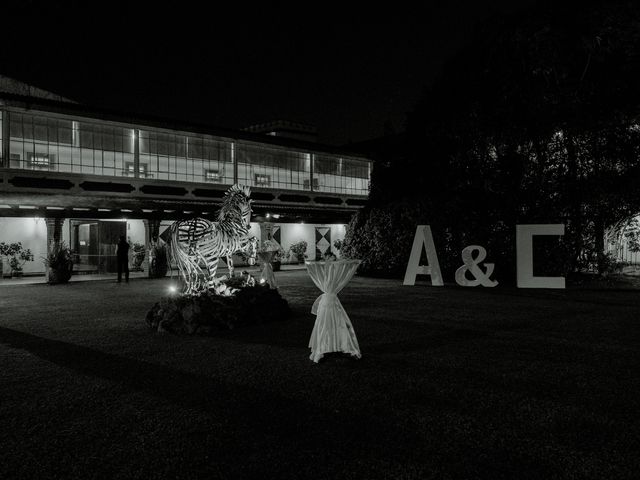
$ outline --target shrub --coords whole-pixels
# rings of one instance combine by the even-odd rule
[[[5,256],[9,258],[9,264],[12,272],[21,273],[23,265],[28,261],[33,261],[34,257],[30,250],[24,248],[20,242],[9,244],[4,243],[6,242],[0,242],[0,257]]]
[[[414,205],[408,205],[402,202],[398,202],[381,208],[364,209],[356,213],[350,221],[340,252],[342,257],[362,260],[358,272],[373,275],[399,277],[403,275],[406,268],[417,224],[428,224],[422,217],[420,208]]]
[[[168,263],[167,250],[165,244],[155,244],[152,248],[152,258],[150,263],[149,272],[150,277],[155,278],[160,278],[165,277],[168,270]]]
[[[220,286],[225,285],[230,288],[238,290],[231,295],[220,295],[212,289],[199,295],[182,295],[162,298],[147,314],[146,319],[148,325],[154,330],[162,332],[211,335],[217,332],[232,329],[237,327],[285,320],[290,316],[290,310],[287,302],[276,290],[264,285],[248,284],[239,277],[231,279],[225,279]]]

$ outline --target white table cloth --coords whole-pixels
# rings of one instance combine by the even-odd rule
[[[314,283],[323,293],[315,300],[311,312],[317,316],[309,344],[311,351],[310,359],[317,363],[325,353],[334,352],[343,352],[360,359],[361,355],[355,332],[348,316],[337,296],[340,291],[346,286],[354,274],[361,260],[338,260],[332,261],[305,262],[310,276]]]
[[[267,251],[265,252],[259,252],[258,256],[262,262],[262,270],[260,278],[260,281],[264,280],[272,289],[278,289],[275,277],[271,264],[271,262],[276,252],[274,251]]]

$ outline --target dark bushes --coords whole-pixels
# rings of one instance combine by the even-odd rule
[[[248,325],[266,323],[287,319],[291,313],[287,302],[276,289],[271,289],[266,285],[243,286],[233,296],[224,296],[209,292],[196,296],[190,296],[182,295],[163,298],[153,306],[146,316],[146,321],[151,328],[160,332],[167,332],[205,335]]]

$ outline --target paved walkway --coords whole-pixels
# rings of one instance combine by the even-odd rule
[[[19,278],[0,278],[0,286],[36,284],[42,284],[46,283],[44,275],[38,275],[36,276],[26,276]],[[69,282],[98,281],[104,281],[111,280],[115,281],[117,278],[117,273],[107,273],[103,274],[74,274]],[[261,270],[260,266],[245,267],[240,266],[236,267],[236,272],[248,271],[254,275],[258,274]],[[281,271],[302,270],[306,269],[305,264],[296,264],[294,265],[281,265]],[[147,272],[140,272],[130,272],[130,280],[148,278]],[[175,269],[167,273],[167,277],[178,276],[179,272]],[[227,267],[221,267],[217,269],[220,274],[224,274],[228,273]]]

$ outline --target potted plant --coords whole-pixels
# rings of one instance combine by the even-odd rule
[[[33,261],[33,255],[29,249],[25,249],[20,242],[9,244],[2,242],[0,245],[0,256],[8,258],[11,271],[11,276],[16,277],[21,277],[23,272],[23,265],[28,261]]]
[[[272,265],[274,271],[280,271],[281,269],[281,264],[283,259],[285,258],[286,254],[284,250],[281,246],[279,248],[274,255],[272,262],[271,261]]]
[[[146,249],[144,245],[139,243],[134,243],[132,248],[133,252],[133,264],[132,271],[143,271],[142,265],[146,254]]]
[[[0,242],[0,278],[7,276],[11,277],[10,276],[11,272],[9,269],[7,273],[5,273],[4,268],[5,258],[8,258],[9,254],[9,245],[4,242]]]
[[[342,239],[338,239],[334,241],[333,245],[337,252],[338,252],[338,256],[342,257],[341,253],[341,249],[344,241]]]
[[[71,250],[66,246],[64,242],[60,242],[48,253],[47,257],[43,257],[43,261],[48,271],[48,284],[54,284],[67,283],[72,276],[73,264],[73,256]]]
[[[296,263],[304,262],[305,258],[307,257],[306,253],[307,247],[307,242],[304,240],[300,240],[294,243],[290,246],[290,250],[289,257],[293,262],[294,258]]]
[[[164,244],[154,243],[152,246],[150,253],[150,257],[149,276],[153,278],[161,278],[165,276],[168,270],[168,261],[166,248]]]

